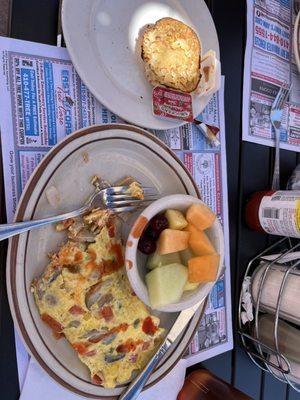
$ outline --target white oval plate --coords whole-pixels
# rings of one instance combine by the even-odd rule
[[[143,63],[140,54],[140,50],[136,49],[136,42],[141,28],[150,23],[154,23],[159,19],[165,17],[173,17],[186,23],[196,31],[202,43],[202,54],[211,49],[215,51],[219,60],[219,46],[216,30],[212,18],[204,0],[156,0],[152,1],[140,0],[128,0],[124,1],[108,0],[64,0],[62,7],[62,23],[65,41],[73,63],[80,77],[97,99],[113,112],[129,122],[152,129],[164,129],[173,128],[184,124],[184,122],[158,119],[152,115],[152,87],[148,82],[145,76]],[[207,104],[212,94],[205,96],[193,96],[194,115],[198,116]]]
[[[196,186],[188,172],[171,150],[151,134],[133,126],[132,125],[98,125],[82,129],[67,137],[50,151],[43,159],[33,174],[22,195],[16,215],[16,220],[35,219],[52,215],[79,207],[94,190],[89,180],[96,174],[113,182],[127,175],[133,176],[144,185],[155,187],[162,195],[181,193],[199,196]],[[121,393],[124,388],[107,389],[91,384],[87,367],[80,362],[75,352],[64,338],[58,341],[53,338],[50,330],[41,320],[30,289],[32,279],[40,275],[48,263],[47,254],[56,250],[65,237],[64,233],[57,233],[52,225],[10,239],[7,263],[7,287],[10,306],[15,323],[27,349],[49,375],[59,383],[82,396],[94,398],[113,398]],[[171,348],[160,365],[151,377],[148,386],[162,378],[181,356],[192,337],[204,309],[199,309],[181,337]],[[48,202],[44,191],[51,186],[55,186],[60,193],[61,205],[55,210]],[[168,329],[172,324],[177,314],[159,313],[162,326]]]

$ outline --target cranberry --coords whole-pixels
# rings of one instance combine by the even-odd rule
[[[148,255],[154,253],[156,249],[156,244],[154,240],[149,237],[143,234],[138,243],[138,249],[144,254]]]
[[[151,239],[156,241],[158,239],[159,235],[159,233],[151,228],[150,224],[146,229],[143,235],[147,236],[148,238],[152,238]]]
[[[168,221],[164,214],[159,214],[157,215],[151,219],[150,224],[151,229],[157,233],[159,235],[164,229],[168,228]]]

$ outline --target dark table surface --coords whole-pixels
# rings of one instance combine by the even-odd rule
[[[273,162],[274,150],[267,147],[241,141],[242,127],[241,123],[243,63],[246,31],[246,5],[244,0],[206,0],[210,9],[217,28],[220,43],[222,72],[225,76],[225,110],[228,180],[230,235],[230,246],[234,337],[235,343],[234,350],[211,359],[201,364],[221,378],[231,383],[254,399],[269,400],[291,400],[300,399],[300,395],[286,385],[276,380],[269,374],[262,372],[250,361],[240,345],[236,330],[237,323],[236,319],[238,299],[242,277],[249,259],[264,248],[269,242],[269,236],[251,231],[245,225],[243,217],[244,202],[248,195],[255,191],[270,187]],[[59,0],[12,0],[10,23],[7,35],[15,38],[56,45],[58,21]],[[10,400],[18,398],[19,394],[13,327],[5,290],[5,262],[7,242],[0,242],[1,273],[0,278],[0,377],[1,399]],[[282,150],[281,155],[282,188],[299,160],[297,154]],[[0,211],[1,222],[5,222],[5,212],[3,180],[0,177],[1,197]],[[191,370],[198,369],[200,365],[192,366]]]

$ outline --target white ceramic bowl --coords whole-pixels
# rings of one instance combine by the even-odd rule
[[[126,269],[129,280],[133,289],[137,295],[146,305],[151,306],[145,281],[145,276],[148,271],[146,267],[146,256],[139,252],[137,248],[138,242],[148,222],[156,215],[170,208],[179,210],[185,212],[190,205],[195,204],[205,204],[199,199],[189,195],[176,194],[164,197],[154,202],[142,212],[134,224],[131,230],[127,240],[125,257],[126,261]],[[184,292],[181,299],[177,302],[157,308],[157,310],[165,312],[177,312],[188,308],[205,299],[211,290],[215,282],[200,284],[196,290]],[[224,241],[222,227],[217,217],[212,226],[205,231],[212,243],[216,251],[220,256],[220,260],[216,280],[217,281],[223,268],[224,258]]]

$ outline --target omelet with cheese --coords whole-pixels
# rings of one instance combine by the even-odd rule
[[[32,290],[41,318],[52,330],[55,337],[59,338],[64,336],[77,353],[79,358],[90,370],[92,382],[110,388],[129,382],[146,364],[162,339],[164,330],[159,327],[160,322],[158,318],[152,315],[131,289],[124,268],[123,249],[116,231],[114,217],[109,210],[95,210],[82,218],[64,221],[57,226],[58,230],[66,230],[69,240],[61,246],[58,252],[51,255],[50,262],[41,277],[33,281]]]
[[[201,45],[198,37],[194,30],[182,22],[172,18],[164,18],[159,20],[153,25],[149,26],[145,31],[142,38],[142,57],[145,67],[146,75],[150,83],[154,86],[161,85],[185,92],[192,92],[197,88],[200,78]]]

